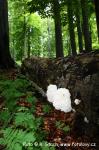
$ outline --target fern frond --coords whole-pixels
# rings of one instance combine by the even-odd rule
[[[16,113],[15,117],[15,121],[14,122],[17,128],[17,126],[24,126],[25,128],[32,129],[34,131],[36,131],[42,123],[43,122],[41,118],[35,118],[32,113],[31,115],[29,112],[19,112],[17,113]]]
[[[23,146],[23,143],[26,142],[34,142],[36,140],[35,136],[33,132],[29,132],[17,129],[13,129],[9,127],[10,128],[6,128],[6,129],[2,131],[4,136],[4,138],[0,138],[0,141],[2,141],[2,144],[6,145],[7,149],[8,150],[21,150]],[[21,149],[16,149],[16,147],[18,147]]]

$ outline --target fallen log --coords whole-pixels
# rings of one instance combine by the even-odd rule
[[[87,132],[89,132],[93,130],[93,135],[97,134],[96,129],[97,128],[98,130],[99,126],[99,51],[95,51],[90,53],[80,54],[74,57],[68,57],[56,59],[41,58],[35,57],[28,58],[24,60],[22,64],[21,71],[23,74],[28,75],[30,79],[34,82],[46,92],[47,86],[50,84],[55,84],[59,87],[64,87],[69,89],[71,94],[72,104],[73,105],[74,105],[74,101],[76,98],[82,100],[83,104],[83,107],[79,108],[77,108],[81,113],[85,114],[85,115],[92,126],[92,128],[86,128],[90,131]]]
[[[33,88],[35,88],[36,91],[42,95],[42,97],[45,97],[46,99],[46,92],[44,92],[44,90],[40,87],[33,81],[30,81],[28,76],[26,76],[26,79],[29,80],[30,83]]]

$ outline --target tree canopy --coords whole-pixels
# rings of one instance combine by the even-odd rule
[[[99,48],[98,37],[98,16],[98,9],[96,6],[96,1],[86,0],[87,1],[79,0],[70,1],[66,0],[43,0],[45,1],[39,0],[23,0],[19,1],[9,0],[8,3],[8,12],[9,30],[8,30],[10,41],[9,43],[11,56],[12,56],[15,61],[19,62],[23,60],[24,58],[29,57],[32,55],[36,56],[53,58],[54,57],[61,57],[69,55],[75,55],[84,51],[88,51],[88,52]]]

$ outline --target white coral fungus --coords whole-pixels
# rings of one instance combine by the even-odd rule
[[[66,112],[70,112],[72,110],[71,103],[70,93],[68,89],[64,88],[61,88],[57,89],[56,85],[49,85],[47,89],[47,97],[48,101],[53,103],[53,107],[54,105],[55,109],[60,110]]]
[[[75,98],[74,103],[77,105],[79,105],[81,101],[82,100],[76,99]]]
[[[54,99],[53,101],[54,94],[55,94],[57,90],[57,86],[55,85],[50,84],[47,88],[47,94],[46,92],[47,98],[47,100],[52,103],[53,103]]]

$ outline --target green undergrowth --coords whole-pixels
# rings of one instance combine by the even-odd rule
[[[37,99],[34,95],[33,89],[29,81],[24,78],[26,77],[18,77],[14,80],[11,80],[0,76],[0,99],[1,97],[0,106],[0,145],[3,146],[5,150],[55,150],[55,146],[49,146],[49,144],[46,140],[47,134],[48,134],[43,128],[44,123],[44,119],[43,116],[39,117],[37,117],[35,113],[36,111],[36,104],[38,100]],[[42,106],[42,110],[44,114],[45,115],[51,112],[52,108],[50,105],[51,104],[43,104]],[[65,127],[61,122],[56,122],[56,127],[62,129],[67,132],[69,129],[69,127]],[[26,102],[25,107],[23,104]]]
[[[56,121],[56,123],[55,123],[57,128],[60,129],[66,133],[70,131],[70,129],[69,125],[67,125],[64,123],[60,121]]]
[[[34,96],[33,90],[29,81],[22,77],[22,78],[19,77],[14,80],[10,80],[0,76],[0,97],[2,98],[2,102],[0,105],[4,104],[3,105],[1,108],[0,113],[0,124],[1,122],[0,131],[0,144],[2,147],[3,145],[5,150],[53,150],[56,148],[48,146],[48,144],[46,140],[47,133],[43,130],[42,131],[43,121],[43,117],[36,117],[35,115],[37,98]],[[21,105],[22,103],[26,102],[32,107],[26,107]],[[44,111],[46,112],[48,107],[48,105],[46,109],[46,107],[44,107]]]

